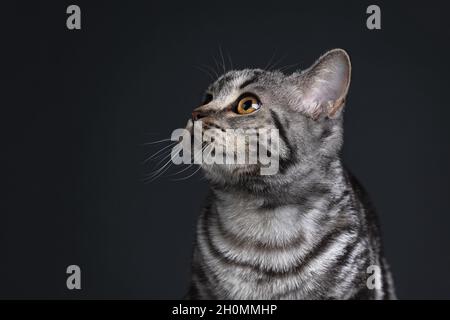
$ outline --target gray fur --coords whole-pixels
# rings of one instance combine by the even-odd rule
[[[213,96],[212,101],[196,109],[208,113],[207,121],[220,128],[279,128],[281,137],[280,152],[280,171],[277,175],[262,176],[258,174],[257,165],[250,167],[243,165],[203,165],[204,173],[210,183],[211,189],[205,208],[199,217],[192,266],[192,280],[188,298],[197,299],[388,299],[395,298],[390,274],[383,256],[376,217],[365,192],[352,175],[344,168],[340,156],[343,140],[343,107],[350,80],[351,67],[348,56],[343,50],[337,49],[324,54],[310,69],[289,75],[277,71],[251,70],[231,71],[220,77],[207,91]],[[227,107],[244,91],[258,95],[263,107],[252,115],[232,115]],[[369,275],[366,271],[369,265],[381,266],[381,290],[368,289],[366,282]]]

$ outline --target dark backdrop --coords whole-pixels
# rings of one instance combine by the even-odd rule
[[[223,51],[226,61],[230,55],[235,68],[264,67],[272,57],[282,67],[297,63],[304,69],[326,50],[337,47],[346,48],[352,57],[353,77],[345,117],[345,161],[368,189],[379,212],[387,255],[392,266],[399,298],[450,298],[450,277],[449,116],[449,34],[448,9],[440,2],[375,2],[382,8],[382,30],[370,31],[365,27],[367,1],[258,1],[252,2],[212,1],[201,3],[194,1],[43,1],[26,2],[18,0],[14,5],[2,4],[2,26],[3,75],[8,83],[2,86],[1,121],[2,194],[0,218],[0,298],[179,298],[186,290],[195,222],[207,189],[206,183],[199,174],[183,181],[172,181],[166,175],[147,185],[141,179],[152,169],[141,162],[158,147],[141,143],[167,138],[174,128],[183,127],[192,109],[198,105],[209,78],[197,68],[204,63],[213,67]],[[66,27],[66,7],[74,2],[82,9],[82,31],[69,31]],[[82,268],[82,291],[66,290],[66,266],[76,264]]]

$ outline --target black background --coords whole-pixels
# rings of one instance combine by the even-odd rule
[[[168,175],[146,184],[141,180],[152,168],[141,164],[145,156],[159,149],[157,145],[145,146],[141,144],[169,137],[173,129],[183,127],[192,109],[200,103],[203,92],[210,80],[198,67],[205,64],[216,68],[214,59],[221,61],[220,51],[231,58],[235,68],[264,67],[271,58],[281,67],[297,63],[304,69],[326,50],[338,47],[346,49],[352,57],[353,77],[346,110],[344,160],[369,191],[380,215],[386,252],[394,274],[399,298],[450,298],[450,268],[449,125],[449,33],[448,10],[442,2],[376,1],[382,11],[382,30],[371,31],[366,28],[366,8],[373,2],[361,1],[296,1],[211,1],[207,2],[187,1],[63,1],[17,2],[13,5],[2,5],[4,67],[2,72],[7,84],[2,86],[1,121],[2,194],[0,220],[0,298],[181,298],[186,290],[195,222],[208,186],[199,174],[183,181],[172,181]],[[66,266],[76,264],[82,268],[82,291],[69,291],[66,287]],[[71,4],[80,5],[82,13],[82,30],[71,31],[66,28],[66,7]]]

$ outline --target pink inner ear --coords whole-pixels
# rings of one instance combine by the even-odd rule
[[[346,96],[350,80],[350,64],[347,55],[342,51],[333,52],[332,51],[321,58],[308,70],[304,73],[306,78],[303,99],[303,106],[306,112],[314,116],[318,116],[321,112],[334,113],[341,107]]]

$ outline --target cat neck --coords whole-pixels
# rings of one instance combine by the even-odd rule
[[[318,198],[329,197],[335,196],[348,187],[345,170],[340,159],[335,159],[324,166],[319,167],[303,166],[298,166],[292,170],[283,174],[272,176],[261,176],[240,178],[235,181],[210,181],[212,193],[219,199],[226,199],[236,201],[243,199],[247,202],[259,207],[266,208],[273,208],[284,205],[307,205]]]
[[[321,174],[312,172],[310,177],[294,181],[270,192],[251,194],[238,190],[227,188],[212,188],[209,200],[211,219],[215,219],[217,225],[238,237],[262,243],[277,243],[281,245],[291,242],[301,233],[303,237],[312,239],[330,226],[338,215],[344,215],[339,221],[344,221],[349,217],[351,205],[351,188],[347,182],[344,170],[340,161],[326,170],[321,170]]]

